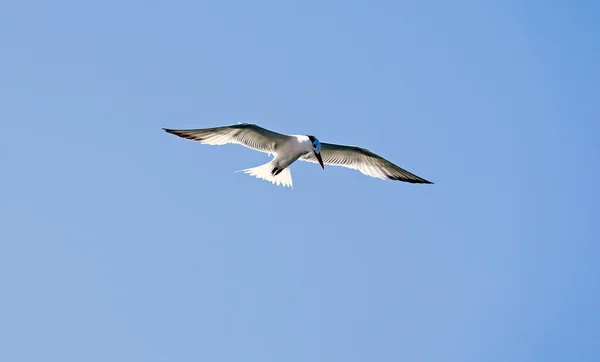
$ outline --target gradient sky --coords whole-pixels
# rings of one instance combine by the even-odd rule
[[[297,1],[173,1],[4,1],[0,2],[0,176],[0,360],[57,362],[206,361],[348,361],[499,361],[600,361],[600,254],[598,170],[600,120],[600,3],[596,1]],[[234,171],[268,162],[266,155],[233,145],[214,148],[165,134],[160,128],[203,128],[240,122],[253,122],[283,133],[316,135],[321,141],[361,145],[436,184],[417,185],[373,179],[351,170],[305,163],[293,165],[294,190],[280,188]]]

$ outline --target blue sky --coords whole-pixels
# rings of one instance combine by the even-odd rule
[[[0,158],[2,165],[0,199],[0,359],[4,361],[504,361],[599,361],[600,304],[598,156],[600,3],[589,1],[276,2],[147,2],[5,1],[0,3]],[[307,164],[293,165],[294,191],[232,172],[266,162],[266,156],[237,146],[207,147],[166,134],[160,128],[203,128],[240,122],[253,122],[283,133],[313,134],[323,141],[361,145],[436,183],[416,185],[373,179],[351,170]]]

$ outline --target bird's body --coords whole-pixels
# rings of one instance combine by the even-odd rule
[[[293,135],[277,144],[273,153],[274,157],[271,161],[263,165],[241,171],[254,176],[266,180],[278,185],[288,186],[292,187],[292,180],[289,166],[305,154],[312,151],[312,144],[308,136]]]
[[[318,162],[324,169],[324,164],[342,166],[358,170],[366,175],[383,179],[389,179],[415,183],[431,183],[395,165],[370,151],[359,147],[322,143],[313,136],[297,135],[285,135],[268,130],[253,124],[240,123],[236,125],[203,129],[183,130],[163,129],[167,132],[202,143],[213,145],[221,145],[229,143],[241,144],[249,148],[274,155],[271,161],[263,165],[241,171],[251,175],[271,182],[278,185],[292,186],[292,180],[289,166],[299,159],[310,162]]]
[[[277,166],[278,168],[283,169],[289,166],[303,155],[312,151],[312,144],[308,136],[292,135],[280,145],[278,145],[273,161]]]

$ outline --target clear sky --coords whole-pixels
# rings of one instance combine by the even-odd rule
[[[408,361],[412,362],[455,361],[600,361],[600,235],[599,230],[600,5],[598,1],[211,1],[5,1],[0,2],[0,360],[9,362],[254,361]],[[420,185],[378,180],[347,169],[305,163],[293,165],[294,190],[280,188],[234,171],[266,163],[268,156],[234,145],[218,147],[202,145],[164,133],[161,128],[203,128],[240,122],[253,122],[283,133],[316,135],[321,141],[363,145],[435,184]]]

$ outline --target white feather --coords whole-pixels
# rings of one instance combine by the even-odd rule
[[[268,181],[279,186],[289,187],[293,188],[292,178],[290,169],[287,167],[281,171],[277,176],[273,176],[271,172],[275,166],[274,161],[271,161],[267,163],[256,167],[238,171],[236,172],[243,172],[251,176]]]

